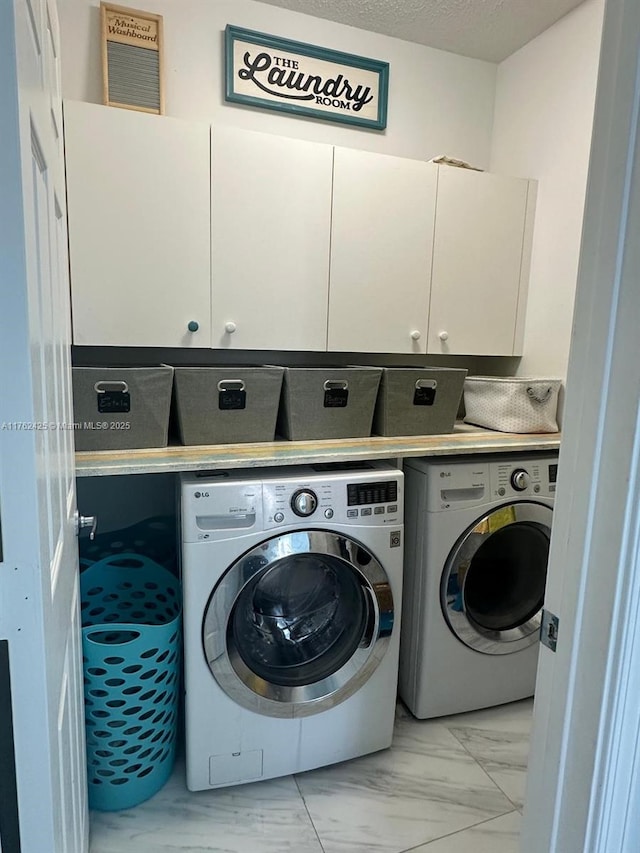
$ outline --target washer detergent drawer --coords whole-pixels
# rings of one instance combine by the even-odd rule
[[[183,542],[195,542],[227,537],[231,531],[249,531],[262,524],[262,487],[260,483],[242,483],[230,484],[222,479],[217,482],[194,483],[183,489],[182,498],[182,534]]]
[[[436,512],[452,508],[478,505],[490,498],[490,472],[488,463],[474,462],[466,467],[456,463],[445,463],[430,466],[428,481],[427,506],[428,511]]]

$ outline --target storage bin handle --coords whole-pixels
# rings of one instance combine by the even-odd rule
[[[106,647],[117,645],[122,646],[139,640],[142,635],[141,631],[129,626],[103,624],[94,627],[90,630],[85,631],[84,636],[84,640],[96,645]]]
[[[415,388],[418,389],[426,388],[433,389],[437,388],[437,381],[432,379],[418,379],[415,384]]]
[[[94,390],[98,393],[106,393],[110,391],[115,391],[128,392],[128,383],[122,380],[103,380],[95,383]]]
[[[538,403],[543,404],[548,400],[552,393],[552,387],[549,386],[544,389],[538,390],[532,386],[528,386],[526,390],[527,395],[533,400]]]
[[[222,380],[217,383],[217,387],[218,391],[236,390],[243,391],[245,390],[245,384],[243,380],[238,379],[234,380],[231,379],[227,380]]]
[[[326,380],[323,386],[325,391],[328,390],[334,390],[338,389],[347,390],[348,388],[348,381],[344,380]]]

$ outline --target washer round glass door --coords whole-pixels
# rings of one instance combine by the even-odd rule
[[[466,645],[480,652],[496,655],[513,653],[538,642],[545,588],[551,529],[552,509],[546,505],[530,502],[518,502],[497,508],[481,518],[465,531],[450,554],[443,573],[441,587],[441,605],[447,621],[454,634]]]
[[[308,716],[333,706],[352,695],[371,675],[383,657],[393,628],[394,610],[391,588],[385,571],[373,555],[359,543],[330,531],[306,530],[279,535],[260,544],[239,558],[227,571],[214,590],[206,608],[203,625],[203,647],[210,670],[224,691],[241,705],[262,714],[280,717]]]

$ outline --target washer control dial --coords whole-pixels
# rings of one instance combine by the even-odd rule
[[[523,491],[527,489],[531,481],[529,473],[524,469],[515,469],[511,476],[511,483],[514,489],[518,491]]]
[[[294,513],[301,517],[307,517],[313,514],[317,508],[318,502],[316,494],[309,489],[300,489],[294,493],[291,499],[291,507]]]

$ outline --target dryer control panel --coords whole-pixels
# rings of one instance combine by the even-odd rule
[[[426,510],[433,512],[453,510],[516,499],[552,499],[555,494],[558,466],[558,454],[521,455],[513,454],[495,454],[490,457],[465,458],[442,462],[431,460],[407,460],[406,467],[427,474]]]
[[[554,497],[557,477],[557,457],[551,459],[544,457],[540,459],[533,457],[529,457],[514,461],[497,461],[491,464],[491,498],[532,497],[542,497],[547,498]]]

